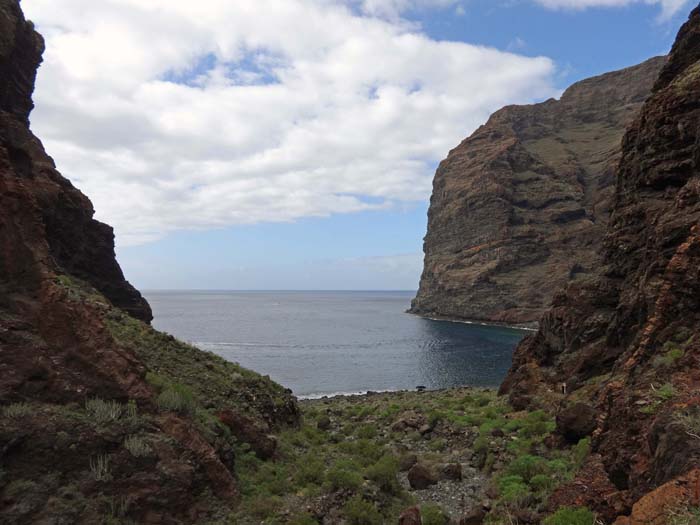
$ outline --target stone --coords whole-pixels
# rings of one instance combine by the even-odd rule
[[[331,425],[330,417],[326,416],[320,416],[317,422],[317,428],[320,430],[324,431],[329,429]]]
[[[556,430],[560,434],[570,443],[575,444],[581,439],[591,435],[597,426],[597,412],[590,404],[582,403],[575,403],[565,408],[558,413],[556,417]]]
[[[440,468],[440,476],[442,480],[458,481],[462,481],[462,468],[461,464],[457,463],[452,463],[444,465]]]
[[[419,507],[415,506],[407,509],[402,512],[399,518],[399,525],[422,525],[422,520],[421,513]]]
[[[438,483],[438,478],[430,467],[421,463],[416,463],[408,472],[408,479],[411,489],[422,490]]]
[[[399,457],[399,469],[401,472],[405,472],[411,469],[418,461],[417,455],[413,454],[405,454]]]
[[[484,522],[486,516],[486,512],[480,507],[476,507],[471,510],[462,516],[459,521],[459,525],[482,525]]]

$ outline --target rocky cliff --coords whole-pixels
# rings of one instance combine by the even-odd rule
[[[91,202],[57,171],[53,162],[28,127],[34,81],[44,42],[24,18],[17,0],[0,0],[0,522],[5,523],[162,523],[199,522],[228,511],[240,492],[234,471],[236,455],[243,445],[265,459],[275,454],[276,439],[269,434],[278,427],[297,424],[298,410],[290,393],[271,381],[153,330],[149,325],[151,310],[140,294],[126,281],[115,259],[112,228],[94,220]]]
[[[660,57],[630,68],[582,81],[569,88],[560,99],[527,106],[509,106],[495,113],[488,122],[451,152],[440,165],[435,176],[424,247],[425,263],[419,291],[410,311],[424,316],[509,323],[534,323],[550,304],[555,292],[570,280],[583,279],[597,268],[600,243],[608,218],[614,183],[614,168],[619,158],[621,137],[647,96],[666,58]]]
[[[623,508],[628,513],[630,505],[651,490],[661,487],[637,503],[630,521],[622,517],[618,523],[667,523],[639,517],[640,513],[670,505],[683,492],[700,506],[700,486],[697,481],[700,464],[700,8],[696,8],[680,31],[669,58],[642,109],[624,136],[610,221],[603,242],[600,268],[582,281],[573,283],[555,298],[553,306],[542,318],[539,331],[518,346],[512,369],[502,388],[517,407],[558,406],[559,433],[569,439],[591,433],[595,452],[602,456],[602,469],[597,475],[607,482],[605,493],[589,494],[592,504],[608,517]],[[591,486],[589,480],[581,479],[578,486]],[[571,499],[587,497],[579,490]]]

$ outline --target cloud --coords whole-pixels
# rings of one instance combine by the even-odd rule
[[[450,7],[458,3],[458,0],[359,0],[358,2],[362,11],[367,14],[373,15],[395,17],[404,12],[418,9],[439,8],[445,8]]]
[[[353,6],[324,0],[83,0],[23,0],[24,9],[48,40],[45,60],[39,74],[32,125],[63,173],[92,198],[99,218],[115,226],[118,244],[123,246],[153,241],[171,232],[381,209],[429,197],[434,164],[496,109],[506,104],[529,102],[555,94],[553,62],[543,57],[532,58],[462,43],[435,41],[402,21],[360,14]],[[408,3],[388,1],[397,8]]]
[[[673,16],[689,3],[689,0],[534,0],[538,3],[548,8],[557,9],[583,9],[595,7],[621,7],[637,3],[644,3],[652,5],[659,5],[661,8],[661,19],[665,20]]]

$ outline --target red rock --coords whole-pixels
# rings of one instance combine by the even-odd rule
[[[399,525],[422,525],[422,519],[420,509],[416,506],[409,508],[402,512],[399,518]]]
[[[421,463],[416,463],[408,472],[408,478],[411,488],[419,490],[425,489],[432,485],[438,484],[438,478],[430,467]]]

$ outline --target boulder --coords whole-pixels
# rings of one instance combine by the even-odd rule
[[[422,525],[422,520],[420,510],[416,505],[403,511],[399,518],[399,525]]]
[[[462,469],[461,464],[457,463],[450,463],[442,466],[440,470],[440,478],[444,480],[457,481],[462,481]]]
[[[329,429],[331,425],[331,422],[328,416],[322,416],[318,419],[317,424],[317,428],[320,430],[324,431]]]
[[[438,483],[438,478],[431,468],[426,465],[421,463],[417,463],[408,471],[408,480],[411,488],[418,490],[426,489],[427,488]]]
[[[581,439],[591,435],[596,428],[597,424],[597,412],[590,404],[580,403],[576,403],[565,408],[558,413],[556,417],[556,425],[557,432],[563,436],[569,443],[576,443]]]
[[[480,507],[475,507],[466,513],[461,517],[459,521],[459,525],[482,525],[486,516],[486,512]]]

